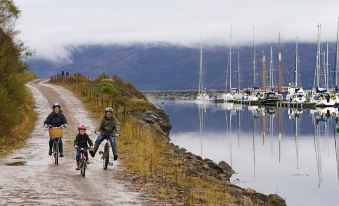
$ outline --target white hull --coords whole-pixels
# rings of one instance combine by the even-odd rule
[[[210,96],[205,93],[201,94],[198,94],[197,98],[196,99],[196,100],[201,101],[212,101],[213,100]]]
[[[223,93],[223,98],[225,102],[231,101],[235,100],[234,99],[233,95],[229,93],[225,93],[224,95]]]

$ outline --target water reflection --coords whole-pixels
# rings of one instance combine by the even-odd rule
[[[156,100],[151,101],[163,108],[170,116],[173,127],[171,134],[171,138],[174,143],[183,147],[194,153],[218,162],[225,159],[237,172],[231,180],[242,187],[251,187],[260,192],[267,193],[277,193],[287,199],[288,205],[335,205],[339,200],[339,146],[339,138],[335,128],[339,125],[338,110],[334,108],[311,110],[267,108],[255,106],[244,106],[233,104],[198,104],[191,102],[166,101],[163,105]]]

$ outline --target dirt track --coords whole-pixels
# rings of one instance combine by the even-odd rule
[[[24,148],[16,151],[11,155],[0,161],[0,205],[143,205],[140,193],[131,190],[131,185],[116,178],[119,172],[123,167],[119,165],[119,161],[114,162],[114,166],[109,167],[107,171],[102,170],[102,163],[98,154],[93,160],[92,158],[85,178],[81,177],[79,171],[75,171],[75,151],[73,148],[73,141],[77,132],[76,126],[81,122],[89,127],[89,134],[92,140],[95,140],[93,133],[95,125],[89,116],[81,102],[68,91],[61,87],[48,84],[44,81],[38,80],[27,85],[32,91],[36,104],[36,111],[38,115],[37,122],[33,131]],[[59,166],[55,166],[52,157],[48,156],[48,130],[42,127],[44,120],[51,111],[51,103],[58,102],[62,105],[62,109],[68,121],[68,127],[65,132],[64,143],[65,157],[59,160]],[[11,166],[8,164],[16,164],[16,166]]]

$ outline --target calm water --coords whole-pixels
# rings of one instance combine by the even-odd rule
[[[172,125],[171,138],[172,142],[204,158],[208,158],[218,162],[223,160],[229,163],[237,173],[232,177],[231,181],[240,186],[253,188],[260,193],[276,193],[287,199],[287,204],[295,206],[304,205],[339,205],[339,175],[338,168],[339,150],[338,146],[339,136],[336,132],[336,109],[310,110],[298,110],[267,108],[261,108],[254,106],[243,106],[232,104],[199,104],[195,102],[162,100],[150,99],[154,104],[163,109],[169,114]]]

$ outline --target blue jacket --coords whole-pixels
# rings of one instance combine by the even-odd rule
[[[59,113],[55,113],[53,112],[50,114],[49,115],[46,119],[44,123],[44,124],[51,125],[54,127],[59,127],[63,125],[63,124],[67,124],[67,120],[61,111]]]

